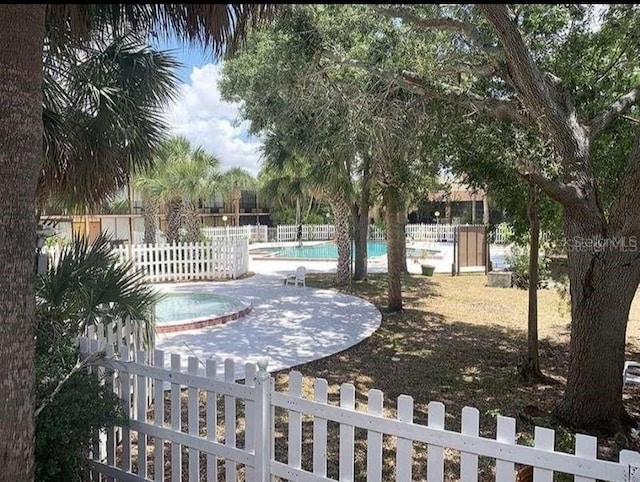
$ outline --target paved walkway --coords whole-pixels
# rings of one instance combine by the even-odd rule
[[[186,357],[194,355],[202,359],[213,358],[219,361],[218,370],[221,376],[223,368],[221,361],[228,358],[235,360],[239,365],[235,376],[242,377],[244,362],[255,362],[261,357],[269,358],[269,372],[292,367],[342,351],[369,337],[381,324],[381,314],[371,303],[356,297],[327,290],[286,286],[282,282],[284,274],[273,272],[269,274],[259,274],[245,279],[226,282],[196,282],[156,285],[161,291],[184,292],[193,291],[218,293],[237,297],[252,305],[252,311],[248,316],[219,326],[183,332],[157,335],[156,348],[183,355],[183,367],[186,367]]]

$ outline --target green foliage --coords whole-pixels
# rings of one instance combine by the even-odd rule
[[[329,53],[342,57],[363,56],[373,63],[396,64],[399,57],[435,51],[436,47],[429,43],[413,43],[406,49],[401,41],[403,27],[374,16],[366,6],[313,5],[284,8],[274,23],[252,34],[240,54],[225,63],[220,91],[227,100],[243,102],[242,117],[249,121],[252,132],[266,134],[264,170],[276,171],[288,163],[297,165],[289,175],[292,180],[298,177],[305,179],[310,191],[317,191],[328,198],[343,198],[348,202],[369,204],[374,176],[385,186],[402,186],[406,202],[414,201],[408,193],[415,193],[418,199],[423,193],[420,189],[430,183],[423,182],[426,163],[419,135],[422,104],[413,95],[387,90],[384,82],[367,72],[352,68],[344,69]],[[396,163],[393,169],[379,167],[387,161]]]
[[[101,236],[91,243],[80,237],[64,248],[59,264],[37,279],[35,332],[36,356],[36,407],[40,407],[36,419],[36,480],[44,482],[72,482],[86,480],[84,452],[96,438],[100,428],[126,422],[119,400],[108,386],[95,374],[90,374],[81,366],[75,339],[83,333],[86,326],[100,322],[110,326],[118,319],[129,319],[136,323],[143,323],[149,336],[153,328],[149,313],[156,299],[151,289],[144,283],[141,275],[132,271],[131,263],[120,263],[112,253],[109,240]]]
[[[386,233],[386,222],[384,218],[382,217],[378,217],[380,218],[375,219],[373,226],[384,233]]]
[[[49,236],[45,239],[45,243],[44,245],[48,247],[59,246],[66,246],[70,242],[66,237],[61,235],[56,234],[54,235]]]
[[[295,209],[291,207],[286,206],[274,206],[270,211],[270,215],[271,221],[273,225],[294,225],[296,221]]]
[[[194,147],[189,140],[183,137],[176,136],[166,140],[160,144],[155,154],[153,165],[135,174],[134,185],[140,193],[145,204],[165,205],[170,214],[173,214],[172,205],[179,205],[179,213],[173,219],[175,223],[168,219],[168,233],[170,241],[179,241],[179,229],[183,223],[197,231],[199,220],[199,201],[211,199],[217,191],[222,189],[220,179],[219,167],[220,161],[201,147]],[[196,234],[190,230],[190,234],[183,239],[192,242],[198,241]]]
[[[131,210],[129,200],[127,196],[120,194],[104,201],[100,212],[103,214],[130,214]]]
[[[448,137],[444,140],[442,148],[449,152],[446,166],[472,187],[485,189],[495,205],[503,211],[512,231],[512,239],[525,243],[529,236],[528,199],[529,195],[529,184],[517,173],[518,164],[524,161],[541,166],[538,170],[545,171],[551,175],[557,172],[557,160],[547,145],[540,143],[533,133],[516,125],[485,119],[466,119],[451,129]],[[538,192],[538,215],[542,232],[548,237],[555,239],[562,238],[561,207],[542,193]]]
[[[327,224],[327,218],[322,213],[311,211],[303,216],[302,220],[303,224],[310,225],[322,225]]]
[[[175,198],[180,199],[185,206],[197,206],[199,200],[209,198],[219,186],[220,178],[219,169],[220,161],[201,147],[194,147],[185,137],[172,137],[163,143],[158,150],[157,157],[160,164],[156,174],[159,178],[159,185],[156,192],[163,201],[168,201]]]
[[[529,285],[529,250],[528,246],[517,245],[513,245],[509,254],[505,256],[505,263],[513,273],[513,283],[517,288],[524,289],[528,289]],[[549,261],[544,255],[540,255],[538,261],[539,261],[538,270],[538,288],[546,288],[551,274],[549,267]]]
[[[64,386],[36,418],[35,459],[35,482],[79,482],[87,479],[85,452],[98,437],[101,428],[117,425],[126,425],[127,420],[118,398],[113,391],[96,376],[81,370],[72,375]],[[58,359],[55,367],[51,367],[51,357],[38,358],[38,380],[36,401],[40,402],[55,388],[54,383],[59,381],[59,377],[52,377],[53,371],[62,372],[72,370],[76,358],[74,356]]]
[[[126,185],[130,174],[137,168],[148,165],[154,150],[166,134],[167,124],[161,112],[176,93],[177,79],[175,72],[178,64],[170,53],[151,50],[142,39],[130,33],[113,36],[95,32],[91,43],[73,44],[63,49],[45,49],[44,60],[43,111],[44,133],[44,164],[39,181],[38,192],[41,204],[53,198],[73,207],[98,205],[108,196],[113,194]]]
[[[149,313],[155,301],[152,289],[143,282],[143,274],[132,269],[132,262],[121,263],[113,253],[109,238],[101,235],[91,243],[79,236],[70,244],[64,247],[58,265],[52,267],[48,273],[37,280],[36,300],[38,313],[46,315],[47,321],[51,326],[51,336],[59,330],[77,337],[87,326],[100,322],[108,324],[120,319],[128,319],[144,322],[148,321]],[[55,339],[49,338],[46,343],[53,343]],[[151,331],[150,323],[144,323]]]

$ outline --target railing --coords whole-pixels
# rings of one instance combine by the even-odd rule
[[[123,245],[115,249],[121,261],[132,260],[135,266],[143,272],[149,282],[224,279],[236,278],[248,272],[248,243],[246,239],[238,238],[229,239],[213,240],[208,243],[180,243],[156,245]]]
[[[460,432],[446,429],[444,404],[429,402],[427,425],[415,423],[413,399],[405,395],[398,396],[396,417],[384,416],[383,393],[378,390],[368,391],[366,408],[356,409],[356,389],[351,383],[340,386],[338,405],[328,402],[328,382],[322,379],[314,380],[312,397],[303,395],[303,378],[299,372],[290,372],[287,392],[275,390],[265,362],[244,365],[244,383],[237,383],[234,361],[226,360],[220,377],[215,360],[207,359],[202,373],[201,360],[188,357],[186,374],[179,355],[170,355],[170,369],[165,368],[165,353],[156,349],[151,366],[142,350],[133,355],[127,346],[122,346],[116,356],[111,343],[105,347],[107,357],[92,361],[93,370],[104,370],[106,382],[119,396],[131,419],[127,427],[107,429],[101,443],[93,448],[89,461],[96,481],[102,476],[129,481],[190,480],[268,482],[274,475],[280,479],[312,482],[360,480],[365,472],[367,482],[424,480],[431,482],[453,479],[477,482],[480,465],[494,471],[497,482],[513,481],[517,470],[530,466],[534,482],[552,481],[555,474],[569,474],[582,481],[640,481],[640,454],[632,451],[620,451],[618,462],[597,459],[597,438],[576,434],[575,453],[555,451],[553,430],[536,426],[534,447],[516,444],[516,419],[498,416],[496,439],[479,436],[479,411],[474,408],[464,407]],[[82,353],[92,353],[101,348],[96,340],[80,339]],[[152,391],[156,402],[151,413],[147,407],[148,391]]]
[[[448,224],[406,224],[406,234],[409,239],[416,241],[443,242],[453,242],[454,239],[455,229],[458,225]],[[303,225],[301,241],[322,240],[329,240],[335,238],[335,229],[333,225]],[[292,225],[280,225],[277,227],[276,242],[297,241],[298,226]],[[492,242],[496,244],[506,244],[509,232],[505,225],[498,225],[492,232]],[[373,225],[369,225],[369,240],[386,240],[386,232],[382,229]]]
[[[205,237],[213,240],[227,238],[248,238],[250,242],[266,242],[268,239],[267,235],[268,229],[266,225],[246,225],[244,226],[218,227],[210,227],[202,228],[202,232]]]

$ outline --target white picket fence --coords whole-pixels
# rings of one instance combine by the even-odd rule
[[[126,346],[132,351],[137,351],[145,348],[145,331],[142,322],[134,322],[130,319],[123,320],[119,319],[114,322],[109,324],[99,323],[87,326],[83,335],[90,341],[95,340],[99,346],[111,345],[117,350],[122,346]],[[151,347],[155,347],[155,335],[154,330],[150,330],[151,340],[148,340]]]
[[[215,227],[205,227],[201,229],[202,234],[209,240],[214,239],[239,238],[248,238],[250,242],[266,242],[268,239],[268,227],[265,225],[247,225],[243,226]],[[144,244],[144,231],[134,231],[134,244]],[[157,239],[157,243],[166,243],[165,234],[158,230]]]
[[[302,225],[302,233],[301,241],[328,240],[335,238],[335,225],[324,224],[326,225]],[[293,241],[297,241],[298,226],[294,225],[277,225],[276,238],[277,242]]]
[[[212,239],[214,240],[228,238],[247,238],[251,242],[268,242],[268,227],[265,225],[245,225],[243,226],[219,227],[210,227],[202,228],[203,235],[208,239]]]
[[[121,262],[132,260],[136,269],[141,269],[147,280],[151,282],[195,280],[234,279],[247,273],[249,260],[248,238],[226,238],[214,240],[206,243],[183,243],[147,245],[143,244],[129,245],[122,245],[113,249]],[[64,247],[55,245],[42,249],[49,257],[49,265],[54,266],[58,264]]]
[[[249,256],[248,251],[248,242],[246,238],[231,238],[227,239],[213,240],[207,243],[179,243],[155,245],[123,245],[115,249],[121,261],[132,260],[137,269],[141,269],[147,280],[151,282],[197,280],[204,280],[237,278],[248,271]]]
[[[58,244],[54,244],[56,245],[44,246],[42,248],[41,253],[48,257],[48,263],[49,267],[57,266],[60,261],[63,249],[63,246]]]
[[[574,474],[576,481],[640,481],[640,453],[622,450],[617,462],[597,459],[597,438],[577,434],[574,454],[554,451],[554,431],[536,426],[534,447],[516,444],[516,419],[497,416],[496,439],[479,436],[479,410],[467,407],[462,410],[461,432],[445,429],[445,406],[437,401],[428,404],[428,425],[415,424],[413,398],[402,394],[397,400],[397,417],[384,416],[383,392],[369,390],[366,408],[356,408],[356,389],[351,383],[340,386],[339,405],[328,403],[328,382],[322,379],[314,380],[312,398],[303,396],[303,378],[299,372],[290,372],[288,392],[275,391],[273,380],[266,371],[266,361],[245,365],[244,382],[236,382],[236,369],[233,360],[224,361],[224,377],[217,377],[216,361],[189,357],[185,374],[180,355],[170,355],[170,369],[165,368],[165,354],[157,349],[150,365],[143,351],[132,354],[128,346],[121,346],[117,355],[110,343],[106,348],[106,357],[93,361],[92,368],[105,374],[107,383],[119,396],[131,420],[127,427],[107,429],[102,443],[94,446],[88,461],[95,480],[149,481],[186,480],[267,482],[273,480],[312,482],[365,480],[369,482],[425,480],[431,482],[454,478],[465,481],[487,480],[488,473],[497,482],[513,482],[517,468],[526,465],[533,467],[533,480],[537,482],[553,481],[556,473]],[[86,354],[100,350],[98,340],[80,339],[81,351]],[[151,411],[147,409],[148,390],[156,400]],[[186,406],[186,427],[182,421]]]
[[[458,225],[448,224],[406,224],[406,237],[413,241],[446,242],[453,242],[455,230]],[[335,238],[335,227],[332,225],[302,225],[302,241],[323,240],[329,240]],[[297,240],[298,227],[294,225],[278,225],[277,230],[276,238],[277,242],[293,241]],[[493,232],[493,243],[498,244],[503,244],[507,243],[507,239],[508,231],[505,226],[500,225],[495,228]],[[386,239],[386,234],[384,230],[376,226],[369,225],[369,240],[382,240]]]

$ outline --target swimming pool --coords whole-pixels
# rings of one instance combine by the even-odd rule
[[[280,259],[296,259],[319,260],[337,260],[338,256],[336,243],[332,242],[325,243],[308,246],[296,246],[269,248],[260,248],[260,254],[266,255],[265,257]],[[368,257],[379,257],[387,254],[387,243],[383,241],[367,241],[367,253]],[[423,258],[440,252],[434,250],[413,248],[407,248],[407,257],[412,258]]]
[[[155,309],[156,331],[160,333],[176,332],[218,325],[244,316],[250,312],[251,306],[236,298],[229,296],[209,293],[195,292],[182,292],[178,293],[166,293],[156,305]]]

